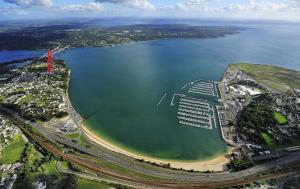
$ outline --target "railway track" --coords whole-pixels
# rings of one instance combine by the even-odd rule
[[[229,173],[228,177],[223,177],[221,174],[219,179],[209,180],[211,179],[205,180],[205,176],[199,177],[200,180],[190,179],[195,176],[195,173],[191,174],[187,173],[184,175],[184,179],[180,179],[176,180],[170,175],[172,179],[160,178],[155,179],[145,178],[138,176],[128,176],[131,174],[122,174],[113,170],[104,168],[92,160],[98,157],[94,157],[87,155],[85,158],[81,156],[72,154],[66,153],[60,149],[52,142],[33,131],[31,126],[28,126],[24,121],[20,120],[18,115],[11,111],[7,109],[0,106],[0,111],[6,115],[18,126],[25,135],[37,145],[56,156],[61,158],[90,171],[114,180],[115,180],[124,185],[135,186],[145,188],[180,188],[184,189],[195,188],[214,188],[229,187],[246,184],[260,179],[264,179],[277,177],[282,176],[293,173],[299,170],[300,166],[300,160],[299,156],[293,156],[289,159],[289,163],[286,159],[285,166],[279,170],[274,172],[274,167],[267,169],[263,169],[259,172],[251,172],[247,175],[243,175],[237,176],[237,174],[233,174]],[[182,172],[178,171],[178,178],[182,177],[181,176]],[[295,167],[291,170],[292,165]]]

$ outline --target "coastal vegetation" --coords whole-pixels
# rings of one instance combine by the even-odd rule
[[[292,94],[294,95],[293,89],[299,89],[300,87],[300,72],[293,70],[276,66],[269,65],[247,64],[233,64],[236,66],[242,71],[254,79],[258,82],[275,91],[276,92]]]
[[[23,165],[20,170],[20,175],[18,176],[14,186],[17,188],[32,188],[32,183],[38,183],[42,181],[47,183],[47,188],[62,188],[66,187],[71,188],[75,188],[75,178],[71,175],[67,175],[60,173],[56,171],[56,165],[57,161],[59,161],[56,157],[51,154],[46,153],[42,150],[29,143],[25,145],[25,148],[19,161],[24,164]],[[61,164],[67,166],[66,162],[63,161]]]
[[[269,147],[275,147],[279,145],[289,145],[299,142],[298,137],[298,131],[294,129],[285,127],[286,131],[282,131],[281,125],[287,123],[287,118],[280,113],[275,110],[279,108],[276,102],[277,97],[270,94],[261,94],[251,100],[250,104],[245,107],[241,112],[237,120],[237,130],[241,138],[247,141],[257,144],[261,145],[263,144]],[[286,134],[291,133],[293,134]]]
[[[241,113],[239,118],[237,122],[237,129],[240,134],[245,138],[250,141],[254,142],[257,144],[262,144],[264,140],[263,135],[260,134],[263,133],[268,133],[268,129],[276,129],[276,121],[274,117],[274,112],[272,106],[273,100],[270,96],[264,95],[258,97],[253,99],[251,103],[246,107],[244,109]]]
[[[66,136],[71,139],[77,139],[79,137],[79,133],[76,132],[76,133],[67,134]]]
[[[108,189],[112,187],[111,185],[105,183],[94,181],[89,180],[81,178],[78,178],[77,181],[77,187],[75,188],[80,189],[88,189],[86,188],[91,189]]]

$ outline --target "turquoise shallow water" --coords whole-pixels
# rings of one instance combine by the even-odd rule
[[[216,39],[186,39],[150,41],[107,48],[86,48],[70,49],[59,57],[66,60],[72,72],[72,78],[69,91],[72,102],[76,109],[86,120],[89,127],[103,137],[118,145],[136,152],[164,159],[191,160],[206,159],[226,151],[227,147],[220,137],[219,129],[209,130],[182,126],[177,123],[176,114],[176,109],[169,106],[173,93],[178,91],[185,83],[198,79],[213,80],[219,80],[228,65],[234,62],[247,62],[278,65],[300,70],[300,28],[295,26],[271,26],[260,26],[255,29],[248,29],[239,34]],[[157,103],[166,92],[167,96],[158,108]]]

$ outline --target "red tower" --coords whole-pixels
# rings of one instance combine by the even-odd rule
[[[53,63],[52,51],[50,48],[48,51],[48,62],[47,60],[48,66],[48,73],[51,73],[52,71],[52,61]]]

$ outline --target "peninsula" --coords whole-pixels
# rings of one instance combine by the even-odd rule
[[[157,25],[146,24],[123,26],[105,27],[87,26],[87,23],[78,23],[74,24],[32,26],[30,27],[21,25],[15,28],[10,28],[6,30],[0,31],[0,50],[24,50],[47,49],[54,48],[58,46],[70,46],[71,48],[80,47],[104,47],[141,41],[143,41],[176,38],[192,38],[197,39],[222,37],[239,33],[243,29],[239,27],[227,26],[193,26],[181,24],[171,25],[173,24]]]

